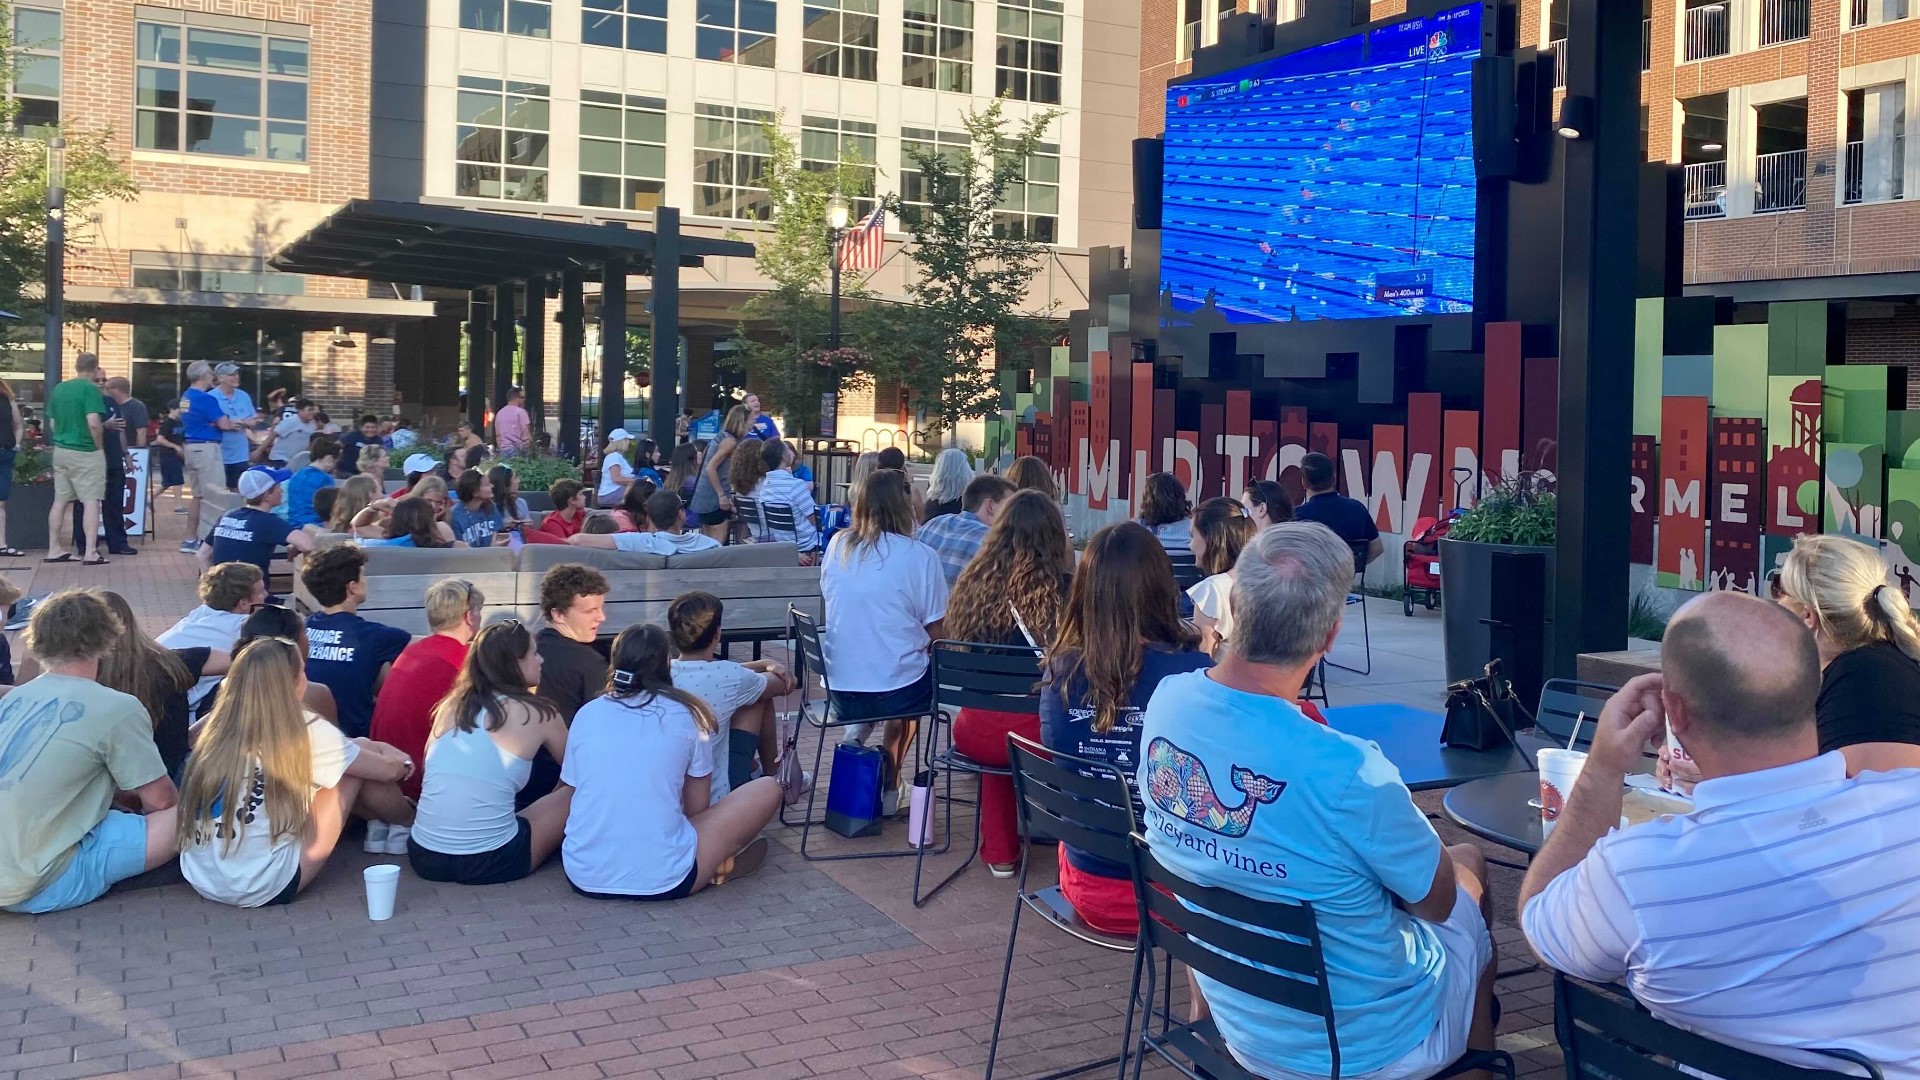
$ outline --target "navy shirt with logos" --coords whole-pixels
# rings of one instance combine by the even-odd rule
[[[351,612],[316,613],[307,618],[309,652],[306,667],[307,679],[328,686],[335,698],[341,730],[350,738],[365,737],[369,732],[380,669],[394,661],[412,640],[405,630],[376,623]]]
[[[260,568],[263,575],[267,574],[272,559],[294,528],[288,521],[268,511],[242,505],[227,512],[214,527],[208,541],[212,547],[214,564],[229,562],[250,563]]]
[[[1294,520],[1319,522],[1330,529],[1353,549],[1355,556],[1355,570],[1362,569],[1365,554],[1371,542],[1380,536],[1376,523],[1364,504],[1357,500],[1330,491],[1309,497],[1295,508]]]
[[[1205,653],[1194,650],[1178,650],[1165,646],[1143,646],[1138,677],[1124,707],[1118,710],[1113,727],[1104,733],[1093,730],[1094,713],[1084,676],[1077,670],[1069,680],[1060,679],[1061,666],[1053,664],[1043,684],[1040,701],[1041,742],[1051,750],[1111,765],[1131,782],[1138,767],[1140,750],[1140,720],[1154,692],[1164,677],[1211,667],[1214,661]],[[1109,878],[1128,878],[1128,867],[1102,859],[1068,845],[1068,860],[1081,872]],[[1140,799],[1135,791],[1134,800],[1138,815]]]
[[[218,399],[210,392],[190,387],[183,396],[182,421],[185,439],[189,442],[221,442],[222,432],[217,424],[226,417]]]

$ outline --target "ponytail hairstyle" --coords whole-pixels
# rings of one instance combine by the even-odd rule
[[[654,624],[638,623],[629,626],[617,636],[610,651],[611,663],[605,695],[632,708],[643,708],[658,698],[682,705],[692,714],[696,725],[704,734],[711,735],[719,730],[718,720],[711,708],[702,698],[673,686],[671,671],[672,646],[666,630]]]
[[[1887,566],[1878,553],[1858,540],[1828,535],[1798,536],[1780,572],[1778,592],[1814,613],[1817,631],[1838,653],[1880,642],[1891,642],[1913,661],[1920,662],[1920,625],[1901,587],[1890,580]]]

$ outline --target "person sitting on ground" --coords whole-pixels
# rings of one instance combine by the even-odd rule
[[[654,531],[642,533],[595,534],[584,531],[568,539],[568,543],[575,546],[668,556],[718,548],[720,543],[704,533],[686,531],[686,513],[678,497],[670,492],[656,492],[648,499],[647,512]]]
[[[347,739],[337,727],[301,708],[305,678],[297,645],[284,639],[264,638],[249,642],[235,657],[220,698],[198,735],[182,786],[177,835],[182,876],[205,899],[242,907],[286,905],[318,879],[336,846],[350,812],[411,819],[412,812],[396,782],[412,767],[387,748],[373,748]]]
[[[1343,1076],[1431,1077],[1471,1048],[1492,1050],[1494,957],[1484,857],[1472,844],[1445,847],[1378,745],[1312,722],[1295,706],[1309,675],[1337,638],[1353,573],[1352,553],[1343,541],[1318,524],[1291,522],[1260,531],[1241,555],[1233,588],[1237,627],[1232,646],[1211,669],[1163,677],[1144,714],[1137,781],[1148,849],[1169,870],[1190,881],[1263,901],[1309,903],[1315,908]],[[1193,1016],[1210,1016],[1239,1065],[1264,1077],[1326,1076],[1330,1070],[1328,1027],[1320,1020],[1204,976],[1193,976]]]
[[[430,585],[423,599],[429,634],[412,642],[400,653],[376,698],[370,728],[371,738],[396,747],[416,761],[425,761],[428,739],[434,724],[434,711],[455,683],[469,652],[469,645],[482,625],[483,594],[469,581],[447,578]],[[406,796],[419,799],[422,785],[417,774],[402,785]]]
[[[427,499],[409,496],[394,503],[383,527],[385,537],[360,539],[358,544],[363,547],[408,547],[428,549],[463,548],[469,545],[453,538],[452,526],[436,518],[432,504]]]
[[[643,478],[636,480],[626,488],[619,506],[611,511],[619,532],[641,532],[650,531],[652,527],[646,511],[647,500],[659,489],[650,481]]]
[[[948,600],[945,633],[955,640],[1047,650],[1058,634],[1062,609],[1071,585],[1072,555],[1060,506],[1038,491],[1016,492],[1000,511],[976,558],[960,576]],[[980,777],[980,857],[994,877],[1010,877],[1016,870],[1021,849],[1014,791],[1009,776],[987,774]],[[1008,733],[1035,740],[1041,736],[1038,715],[963,707],[953,721],[952,738],[955,749],[978,762],[1002,769],[1008,767]]]
[[[1292,501],[1281,484],[1271,480],[1250,480],[1246,485],[1241,497],[1243,508],[1256,527],[1260,529],[1294,519],[1294,509]]]
[[[322,610],[307,617],[309,647],[306,677],[327,686],[333,692],[340,718],[340,727],[350,739],[364,737],[369,732],[375,697],[393,663],[411,640],[404,629],[373,622],[357,615],[357,608],[366,600],[365,566],[368,555],[356,546],[342,545],[323,550],[307,560],[301,575],[304,586]]]
[[[511,467],[502,464],[491,467],[486,474],[493,491],[494,501],[505,519],[503,528],[511,530],[531,524],[531,515],[526,500],[520,496],[520,482],[518,476]]]
[[[933,703],[929,651],[931,642],[942,637],[949,590],[937,553],[912,537],[914,517],[906,474],[882,468],[871,474],[853,498],[852,526],[835,534],[822,564],[821,585],[825,618],[822,644],[830,675],[832,713],[841,721],[860,721],[843,728],[843,742],[862,743],[877,720],[885,719],[884,745],[883,810],[890,817],[904,803],[902,762],[917,730],[917,717],[926,715]]]
[[[791,443],[777,439],[762,443],[761,454],[766,470],[750,495],[761,508],[761,515],[766,524],[765,535],[770,541],[795,543],[801,566],[817,564],[820,545],[818,509],[812,494],[812,484],[794,475],[795,452]],[[793,523],[793,530],[777,528],[770,510],[776,512],[783,508]]]
[[[539,602],[541,618],[547,623],[536,635],[543,662],[543,676],[537,686],[538,694],[557,705],[563,720],[570,724],[581,706],[599,694],[605,685],[608,661],[604,646],[597,646],[599,628],[605,621],[604,602],[611,585],[599,571],[585,565],[565,563],[550,567],[541,580]]]
[[[1141,511],[1135,520],[1151,532],[1170,555],[1190,555],[1191,506],[1184,487],[1172,473],[1157,472],[1149,475],[1144,482],[1141,501]]]
[[[488,547],[493,545],[497,537],[505,528],[505,515],[495,503],[493,486],[487,475],[477,470],[470,470],[461,474],[456,484],[457,501],[451,512],[450,524],[456,539],[472,547]]]
[[[176,790],[154,741],[152,720],[137,699],[97,682],[99,662],[122,633],[115,616],[100,596],[88,590],[66,588],[35,606],[23,642],[44,673],[0,697],[0,910],[34,915],[82,906],[103,895],[114,883],[160,866],[175,855]],[[138,806],[138,813],[115,809],[116,793],[131,793],[123,804]]]
[[[15,605],[21,598],[23,594],[18,585],[8,578],[0,575],[0,614],[10,619]],[[4,633],[0,633],[0,686],[9,686],[16,685],[16,679],[11,648]]]
[[[714,755],[710,745],[721,729],[705,701],[672,683],[668,633],[653,624],[634,624],[616,637],[605,693],[579,709],[568,735],[561,781],[575,789],[562,848],[564,870],[574,890],[591,897],[653,901],[679,899],[760,868],[769,844],[761,834],[781,804],[781,787],[771,776],[751,780],[715,803],[710,797]]]
[[[529,543],[560,543],[580,531],[588,512],[585,507],[586,489],[580,481],[564,478],[553,483],[548,490],[554,509],[546,514],[537,527],[524,531],[523,536]]]
[[[1357,500],[1337,493],[1334,461],[1324,454],[1308,452],[1299,465],[1308,497],[1293,510],[1294,520],[1319,522],[1331,529],[1353,549],[1357,570],[1362,570],[1382,553],[1384,546],[1376,523],[1364,504]]]
[[[151,721],[154,741],[170,776],[177,781],[188,755],[190,719],[189,693],[203,677],[221,678],[228,669],[230,653],[201,646],[169,649],[147,635],[125,598],[113,591],[98,594],[114,615],[120,631],[100,659],[97,678],[101,684],[138,699]]]
[[[260,568],[250,563],[229,562],[214,566],[202,572],[197,585],[201,604],[156,638],[160,645],[175,650],[202,647],[232,655],[243,624],[252,613],[269,602],[265,578]],[[189,706],[198,714],[203,701],[222,678],[216,674],[204,674],[188,692]]]
[[[751,779],[756,753],[763,775],[776,776],[780,757],[779,728],[774,711],[775,703],[798,686],[785,667],[769,659],[740,663],[717,657],[722,642],[723,602],[709,592],[693,591],[677,597],[668,608],[667,622],[675,654],[672,664],[672,684],[706,701],[719,727],[711,746],[713,762],[711,801],[716,803],[730,791]]]
[[[554,705],[529,689],[541,681],[541,657],[531,633],[517,621],[485,627],[465,652],[456,681],[433,713],[422,787],[408,853],[413,870],[426,880],[475,885],[504,883],[528,876],[557,849],[567,828],[573,790],[563,784],[516,812],[516,800],[530,778],[535,757],[543,754],[564,764],[568,729]]]
[[[1171,561],[1155,535],[1137,523],[1125,522],[1102,528],[1091,537],[1079,563],[1053,645],[1048,651],[1039,707],[1040,741],[1051,750],[1111,765],[1131,782],[1140,757],[1140,720],[1156,688],[1166,677],[1209,667],[1213,661],[1198,649],[1198,636],[1180,620]],[[1063,843],[1057,856],[1060,891],[1087,925],[1103,933],[1132,937],[1138,931],[1138,913],[1128,867]]]
[[[941,451],[936,457],[932,473],[929,480],[922,520],[923,524],[937,517],[962,512],[964,490],[974,476],[971,459],[965,449],[950,447]]]
[[[308,444],[309,462],[293,474],[287,483],[287,521],[294,529],[322,525],[327,518],[317,510],[316,496],[319,491],[334,487],[336,483],[333,473],[341,450],[339,440],[333,436],[315,435]]]
[[[936,517],[919,526],[914,537],[934,550],[940,562],[943,575],[951,588],[974,558],[1003,506],[1016,492],[1014,485],[1004,478],[988,474],[979,474],[969,481],[963,493],[961,512]]]
[[[346,534],[355,538],[378,537],[384,533],[384,528],[380,526],[386,515],[384,508],[373,505],[380,500],[378,483],[369,477],[352,475],[338,485],[334,506],[328,521],[327,531]]]
[[[1231,640],[1234,629],[1232,602],[1233,569],[1245,546],[1258,531],[1239,503],[1219,496],[1204,502],[1194,511],[1189,541],[1197,566],[1207,576],[1186,591],[1193,605],[1192,621],[1201,634],[1203,650],[1217,657],[1220,644]]]
[[[1550,966],[1582,980],[1625,983],[1636,1001],[1663,1022],[1800,1067],[1848,1071],[1812,1049],[1849,1051],[1881,1066],[1888,1076],[1914,1076],[1920,1061],[1920,987],[1914,983],[1912,958],[1920,949],[1920,896],[1911,854],[1920,843],[1920,769],[1849,775],[1843,751],[1823,752],[1817,705],[1822,683],[1819,644],[1783,606],[1735,592],[1710,592],[1689,602],[1671,619],[1661,645],[1661,672],[1632,679],[1603,707],[1591,747],[1553,830],[1527,872],[1518,899],[1519,922],[1535,952]],[[1670,730],[1704,776],[1693,791],[1693,811],[1619,829],[1623,780],[1639,764],[1649,739],[1663,739]]]
[[[294,642],[303,656],[309,652],[305,620],[290,607],[270,604],[256,609],[242,625],[231,652],[235,655],[251,641],[265,637],[278,637]],[[338,726],[338,707],[329,688],[321,683],[309,681],[302,697],[303,706],[306,711]],[[217,701],[219,690],[217,685],[201,709],[202,720]],[[194,736],[196,729],[190,729],[190,741]],[[414,762],[419,760],[418,755],[409,755]]]
[[[257,566],[264,575],[270,572],[270,563],[283,545],[291,558],[313,551],[314,537],[272,512],[284,499],[284,471],[256,465],[242,472],[237,482],[243,505],[227,512],[218,521],[195,555],[202,570],[218,563],[243,562]]]

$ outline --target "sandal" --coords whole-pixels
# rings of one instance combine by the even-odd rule
[[[15,558],[25,557],[26,553],[25,551],[8,546],[9,547],[0,547],[0,557]]]
[[[716,872],[711,882],[712,886],[720,886],[731,880],[749,875],[761,868],[765,861],[769,850],[769,842],[765,836],[758,836],[723,864]]]
[[[96,556],[94,559],[81,559],[81,565],[92,567],[107,565],[109,561],[103,556]]]
[[[65,563],[74,561],[75,557],[72,553],[64,552],[59,555],[43,558],[42,563]]]

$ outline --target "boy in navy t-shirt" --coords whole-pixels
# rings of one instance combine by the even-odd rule
[[[253,564],[265,575],[277,550],[285,544],[290,554],[310,552],[313,546],[312,535],[295,529],[272,511],[284,500],[282,481],[287,477],[286,471],[257,466],[242,473],[238,481],[239,491],[245,501],[243,505],[227,512],[217,523],[196,554],[202,571],[220,563],[241,562]]]
[[[355,614],[366,595],[364,577],[365,553],[357,547],[345,545],[330,548],[309,558],[302,572],[302,581],[322,610],[306,620],[309,646],[306,673],[309,680],[328,686],[335,698],[341,730],[351,739],[368,735],[376,694],[392,663],[411,641],[407,631],[373,622]]]

